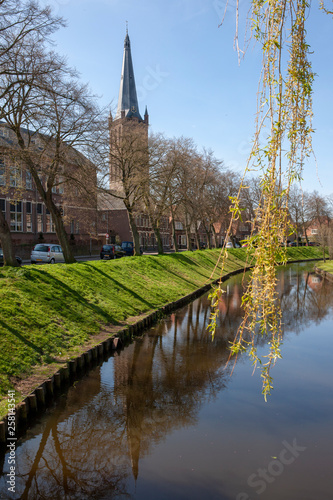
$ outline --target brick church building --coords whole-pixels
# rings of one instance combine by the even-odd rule
[[[138,233],[140,246],[144,249],[156,249],[155,235],[148,216],[140,202],[135,203],[136,187],[141,181],[139,176],[148,178],[147,155],[149,118],[147,106],[143,117],[140,113],[136,88],[129,36],[127,32],[125,39],[117,112],[113,118],[110,112],[109,123],[110,151],[110,179],[109,192],[100,193],[98,202],[99,214],[99,228],[101,235],[105,234],[106,241],[112,242],[121,241],[133,241],[131,218],[132,217]],[[164,248],[170,248],[170,235],[169,220],[166,215],[161,222],[161,236]]]

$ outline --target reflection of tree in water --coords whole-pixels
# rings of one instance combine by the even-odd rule
[[[287,272],[281,274],[279,283],[281,304],[283,315],[284,332],[293,331],[299,334],[305,326],[308,327],[312,323],[318,323],[324,319],[330,312],[333,306],[332,284],[312,271],[306,270],[302,272],[297,272],[294,267],[290,267]]]
[[[174,430],[194,424],[202,404],[225,387],[226,374],[220,373],[228,356],[225,346],[226,341],[223,335],[217,335],[213,343],[205,328],[209,314],[209,302],[204,298],[174,314],[164,323],[157,326],[113,358],[114,387],[108,385],[108,380],[103,379],[103,369],[97,369],[69,390],[49,417],[44,419],[34,432],[35,438],[22,442],[17,452],[17,490],[21,498],[30,499],[44,498],[49,500],[61,498],[76,499],[115,498],[120,495],[129,496],[127,483],[131,474],[136,480],[139,470],[139,460],[150,452],[152,446],[165,438],[167,434]],[[2,477],[0,485],[4,485],[5,478]]]
[[[195,424],[198,413],[203,404],[226,387],[230,369],[223,371],[229,354],[227,344],[233,337],[242,319],[241,298],[243,289],[240,277],[228,282],[220,306],[219,327],[213,341],[206,329],[210,312],[210,303],[205,296],[173,314],[100,368],[96,369],[69,391],[61,400],[52,414],[34,429],[34,439],[26,439],[17,450],[17,490],[22,499],[89,499],[130,497],[128,483],[131,476],[137,479],[139,472],[139,461],[151,452],[152,448],[174,430]],[[307,271],[297,274],[294,267],[281,276],[279,284],[279,293],[284,310],[285,330],[295,329],[324,317],[332,306],[331,286]],[[8,491],[5,485],[6,478],[2,476],[0,486],[2,492]]]
[[[59,403],[51,416],[45,418],[43,423],[37,427],[35,434],[40,432],[38,437],[24,442],[17,451],[17,485],[18,499],[99,499],[106,495],[108,499],[113,495],[126,494],[125,484],[128,472],[121,464],[115,461],[118,457],[108,453],[113,446],[118,447],[117,440],[117,428],[112,426],[113,434],[109,434],[107,422],[103,418],[102,403],[99,396],[100,384],[100,375],[97,369],[88,379],[78,383],[76,388],[71,388],[66,396]],[[5,492],[8,488],[1,486],[1,491]]]

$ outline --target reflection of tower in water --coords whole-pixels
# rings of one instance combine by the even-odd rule
[[[225,366],[228,355],[224,344],[213,342],[206,328],[206,321],[209,315],[209,301],[200,299],[170,316],[166,321],[166,325],[158,325],[150,330],[141,338],[137,340],[114,358],[114,393],[115,403],[121,406],[126,430],[126,439],[134,478],[138,478],[140,458],[147,455],[152,445],[162,440],[172,430],[193,425],[199,410],[205,400],[219,391],[225,386],[225,375],[219,370]]]

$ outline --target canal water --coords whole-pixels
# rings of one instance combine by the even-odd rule
[[[7,475],[9,469],[8,455],[1,457],[0,499],[51,499],[216,500],[333,500],[333,286],[312,272],[312,264],[295,264],[280,271],[279,292],[283,309],[284,335],[281,358],[273,369],[274,389],[266,404],[261,393],[260,373],[252,374],[251,361],[244,355],[239,358],[232,372],[232,365],[225,367],[228,356],[227,347],[241,320],[242,277],[235,277],[224,284],[226,292],[220,305],[219,327],[213,342],[206,330],[210,310],[208,298],[204,296],[173,314],[76,383],[27,433],[16,445],[16,494],[8,492]],[[263,341],[258,350],[263,354],[268,350]]]

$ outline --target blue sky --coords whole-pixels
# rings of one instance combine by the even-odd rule
[[[251,45],[240,65],[234,48],[235,18],[235,0],[230,0],[223,27],[217,28],[226,4],[224,0],[141,0],[42,0],[55,8],[55,12],[66,18],[69,25],[54,36],[59,52],[67,55],[69,63],[79,71],[83,82],[88,82],[93,92],[100,96],[100,103],[104,105],[110,103],[115,111],[118,97],[124,40],[127,20],[131,43],[133,62],[141,115],[147,104],[152,132],[164,132],[168,137],[191,136],[199,147],[211,148],[217,157],[225,161],[225,165],[240,172],[244,170],[253,134],[256,108],[256,95],[260,73],[261,58],[258,47]],[[325,195],[333,194],[333,172],[332,163],[333,125],[332,121],[333,107],[332,90],[333,70],[332,57],[333,35],[333,19],[319,11],[317,2],[313,2],[308,21],[308,39],[314,53],[312,57],[313,69],[317,75],[314,87],[314,127],[316,131],[313,144],[318,164],[318,175],[314,158],[310,158],[303,175],[303,189],[310,191],[316,190]],[[241,41],[244,36],[245,19],[249,6],[248,0],[240,0],[240,11]]]

